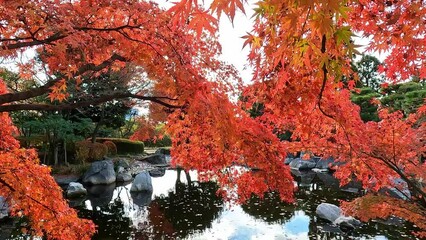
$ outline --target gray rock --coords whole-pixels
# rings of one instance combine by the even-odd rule
[[[339,216],[333,223],[336,225],[337,225],[341,226],[339,227],[345,230],[352,230],[356,228],[356,227],[361,225],[361,222],[358,220],[352,217],[343,216]]]
[[[342,210],[337,206],[333,204],[326,203],[322,203],[316,207],[316,214],[321,218],[325,219],[331,222],[335,225],[338,225],[343,231],[347,231],[352,230],[356,227],[362,225],[360,221],[350,216],[344,216]]]
[[[170,155],[170,149],[160,148],[156,150],[155,153],[156,154]]]
[[[151,164],[158,165],[165,165],[169,164],[169,163],[166,158],[166,155],[162,154],[154,154],[145,157],[141,159],[141,161],[145,161]]]
[[[149,173],[151,177],[161,177],[165,175],[166,169],[164,168],[157,168],[150,170]]]
[[[132,175],[128,173],[124,172],[120,173],[118,173],[116,179],[117,182],[127,182],[132,180]]]
[[[325,219],[331,222],[333,222],[341,216],[342,216],[342,210],[337,206],[333,204],[326,203],[322,203],[316,207],[316,214],[321,218]]]
[[[69,176],[57,175],[53,175],[54,179],[58,184],[59,185],[65,188],[66,187],[72,182],[77,182],[79,180],[80,176]]]
[[[288,158],[285,158],[284,162],[287,166],[288,165],[296,158],[286,157]]]
[[[315,167],[316,166],[316,162],[314,160],[310,159],[305,160],[300,158],[296,158],[289,164],[290,168],[298,170],[309,170]]]
[[[75,182],[70,182],[67,189],[67,197],[70,198],[75,198],[79,197],[84,196],[87,194],[87,190],[85,189],[81,183]]]
[[[116,180],[116,176],[113,163],[109,160],[106,160],[102,161],[97,161],[92,163],[88,171],[84,174],[83,179],[83,183],[91,184],[95,185],[102,184],[110,184],[115,182]]]
[[[133,181],[130,191],[132,192],[147,191],[153,191],[153,189],[151,177],[148,172],[145,171],[138,174]]]
[[[121,173],[125,173],[126,171],[126,169],[124,167],[120,166],[118,166],[117,169],[117,174]]]
[[[384,194],[394,198],[398,198],[400,199],[407,200],[411,198],[411,193],[408,188],[408,184],[403,180],[400,178],[393,178],[392,181],[395,187],[383,188],[378,192],[384,193]]]
[[[335,161],[334,158],[330,157],[328,158],[323,159],[325,158],[323,158],[319,159],[319,160],[316,165],[315,168],[318,169],[325,169],[329,170],[332,165],[334,162]]]
[[[316,175],[316,173],[311,171],[301,171],[293,169],[291,169],[291,172],[295,177],[298,183],[298,187],[309,187],[314,179]]]
[[[122,168],[126,169],[130,168],[130,164],[128,160],[124,159],[119,159],[117,162],[117,167],[124,167]]]
[[[9,216],[9,207],[7,203],[5,198],[1,196],[0,197],[0,219],[1,219],[5,218]]]
[[[339,184],[339,180],[334,177],[334,176],[329,173],[319,172],[317,172],[316,175],[324,184],[327,187],[335,188],[339,188],[340,182]]]

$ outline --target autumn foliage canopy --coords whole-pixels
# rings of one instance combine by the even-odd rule
[[[67,103],[67,86],[80,84],[84,80],[108,70],[117,70],[133,65],[142,73],[134,82],[151,86],[148,91],[112,93],[92,100],[98,102],[119,98],[131,98],[152,103],[152,113],[158,121],[160,115],[167,124],[167,130],[173,140],[172,154],[175,164],[198,170],[204,179],[216,178],[225,196],[231,200],[246,201],[253,193],[261,196],[268,191],[277,191],[283,200],[291,202],[293,198],[293,181],[288,167],[282,164],[287,152],[308,151],[317,155],[334,157],[343,163],[334,173],[344,185],[355,177],[372,193],[345,205],[346,211],[361,216],[363,220],[379,217],[398,216],[413,222],[424,232],[417,233],[426,237],[426,166],[423,160],[425,131],[424,118],[426,107],[421,107],[416,113],[404,118],[401,113],[380,109],[380,122],[363,122],[360,117],[359,108],[349,100],[357,78],[350,66],[353,55],[359,53],[351,37],[357,35],[372,38],[367,50],[389,52],[381,70],[391,82],[403,81],[412,76],[426,79],[426,2],[419,0],[381,1],[279,0],[260,1],[256,3],[253,30],[245,36],[245,47],[250,48],[248,63],[254,68],[252,83],[243,87],[235,69],[218,59],[221,49],[217,39],[218,17],[229,17],[232,22],[236,11],[243,11],[250,6],[244,0],[213,0],[211,5],[202,8],[197,0],[178,0],[169,10],[163,10],[151,2],[127,0],[105,1],[92,0],[68,1],[5,1],[1,2],[0,58],[16,60],[24,50],[31,48],[37,51],[38,57],[18,65],[22,78],[32,78],[40,68],[47,69],[49,77],[45,85],[26,91],[8,93],[3,83],[0,87],[0,112],[22,110],[58,110],[82,106],[87,103]],[[13,213],[29,216],[35,236],[45,234],[51,239],[62,239],[65,232],[70,232],[69,239],[89,239],[94,230],[93,225],[85,220],[78,220],[74,211],[68,208],[46,167],[39,165],[33,150],[21,149],[14,137],[14,128],[7,113],[2,113],[0,132],[0,195],[5,196],[13,206]],[[407,202],[374,194],[383,187],[401,188],[394,179],[404,179],[411,194]],[[37,104],[21,102],[47,93],[53,104]],[[262,115],[251,118],[246,110],[259,103],[264,105]],[[291,131],[291,141],[280,141],[277,134]],[[253,171],[231,168],[236,165],[259,170]],[[238,96],[241,101],[231,101],[229,96]],[[372,211],[365,215],[365,205]]]

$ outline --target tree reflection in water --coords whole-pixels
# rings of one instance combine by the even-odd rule
[[[167,195],[154,198],[149,207],[148,218],[152,228],[149,232],[144,231],[135,233],[135,239],[165,239],[184,238],[195,232],[201,232],[206,229],[211,227],[212,222],[219,217],[222,208],[223,202],[222,198],[216,195],[218,188],[217,184],[213,182],[204,182],[192,181],[190,175],[185,172],[187,183],[181,183],[180,178],[181,170],[177,170],[177,176],[174,190],[169,191]]]

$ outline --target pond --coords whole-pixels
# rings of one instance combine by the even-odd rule
[[[288,204],[280,202],[276,194],[270,193],[262,200],[254,197],[246,204],[239,206],[230,206],[222,201],[216,194],[218,187],[214,182],[198,182],[196,172],[191,172],[188,176],[182,171],[166,169],[156,173],[152,179],[153,187],[153,192],[145,192],[137,194],[130,193],[131,183],[124,185],[95,186],[88,188],[89,195],[83,199],[70,201],[70,204],[78,209],[81,217],[92,219],[98,227],[98,233],[92,238],[101,240],[116,239],[225,239],[234,240],[257,239],[292,239],[296,240],[311,239],[416,239],[411,233],[414,229],[412,225],[396,220],[390,223],[382,222],[369,222],[351,232],[344,232],[323,220],[316,217],[315,210],[320,203],[325,202],[339,204],[339,200],[349,200],[358,196],[359,188],[355,183],[340,190],[337,180],[327,173],[303,172],[293,172],[298,188],[295,204]]]

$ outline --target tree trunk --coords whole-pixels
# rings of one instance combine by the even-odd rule
[[[104,117],[104,108],[102,105],[102,109],[100,118],[96,125],[94,130],[92,134],[92,137],[91,142],[94,143],[96,142],[96,137],[99,129],[103,121]]]
[[[54,165],[57,166],[58,164],[58,156],[59,148],[58,144],[54,143],[53,151]]]
[[[67,151],[66,144],[67,146],[65,139],[63,142],[64,155],[64,159],[65,165],[67,165],[68,167],[69,163],[68,165],[67,155]]]

